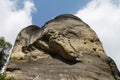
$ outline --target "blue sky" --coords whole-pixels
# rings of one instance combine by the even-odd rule
[[[1,27],[0,32],[0,36],[4,36],[6,39],[8,41],[14,44],[16,38],[18,33],[24,28],[30,25],[34,24],[40,26],[41,28],[43,24],[46,22],[61,14],[65,14],[67,13],[76,15],[89,25],[97,34],[103,44],[103,46],[107,55],[110,56],[116,61],[117,65],[119,68],[120,70],[120,34],[119,36],[120,28],[120,0],[0,0],[0,19],[1,19],[0,23]]]
[[[33,24],[39,25],[40,26],[44,25],[45,22],[55,17],[56,16],[60,15],[61,14],[69,14],[67,13],[72,14],[74,14],[80,9],[84,7],[84,5],[85,5],[91,0],[36,0],[32,1],[34,2],[36,10],[37,11],[32,14],[33,18]]]

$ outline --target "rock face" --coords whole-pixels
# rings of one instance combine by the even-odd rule
[[[9,64],[6,70],[6,76],[12,76],[16,78],[18,80],[65,80],[120,80],[120,74],[113,60],[107,56],[105,52],[99,39],[96,34],[89,26],[76,16],[68,14],[58,16],[54,19],[49,21],[41,28],[38,27],[34,25],[32,25],[24,29],[19,33],[14,46]]]
[[[19,59],[25,56],[25,55],[22,50],[22,47],[27,46],[31,44],[36,40],[40,37],[38,36],[42,33],[39,33],[40,29],[40,28],[34,25],[30,25],[32,26],[29,26],[22,30],[18,35],[16,39],[16,40],[12,53],[11,57],[14,58],[14,57]]]

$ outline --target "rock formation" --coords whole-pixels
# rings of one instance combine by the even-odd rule
[[[34,25],[32,25],[23,29],[18,35],[14,46],[9,64],[6,70],[6,76],[10,76],[14,77],[18,80],[69,80],[120,80],[120,74],[113,60],[107,56],[102,46],[102,44],[96,34],[89,26],[76,16],[68,14],[58,16],[54,19],[49,21],[41,28],[38,27]]]

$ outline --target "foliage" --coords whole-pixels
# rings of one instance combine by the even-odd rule
[[[8,77],[8,78],[3,75],[0,74],[0,80],[16,80],[12,77]]]
[[[12,45],[8,42],[6,41],[4,37],[0,37],[0,70],[1,70],[5,63],[6,63],[9,56],[9,54],[8,54],[10,50],[12,47]],[[0,80],[1,80],[1,79],[0,78]]]
[[[0,47],[6,46],[5,45],[5,38],[4,37],[0,37]]]
[[[8,52],[12,47],[12,46],[9,42],[5,41],[5,38],[4,37],[0,37],[0,52],[1,52],[5,53],[6,49]]]

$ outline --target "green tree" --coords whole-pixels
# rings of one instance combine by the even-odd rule
[[[12,47],[12,45],[8,42],[6,41],[4,37],[0,37],[0,70],[2,70],[2,68],[7,61],[7,60],[9,56],[9,52]]]

